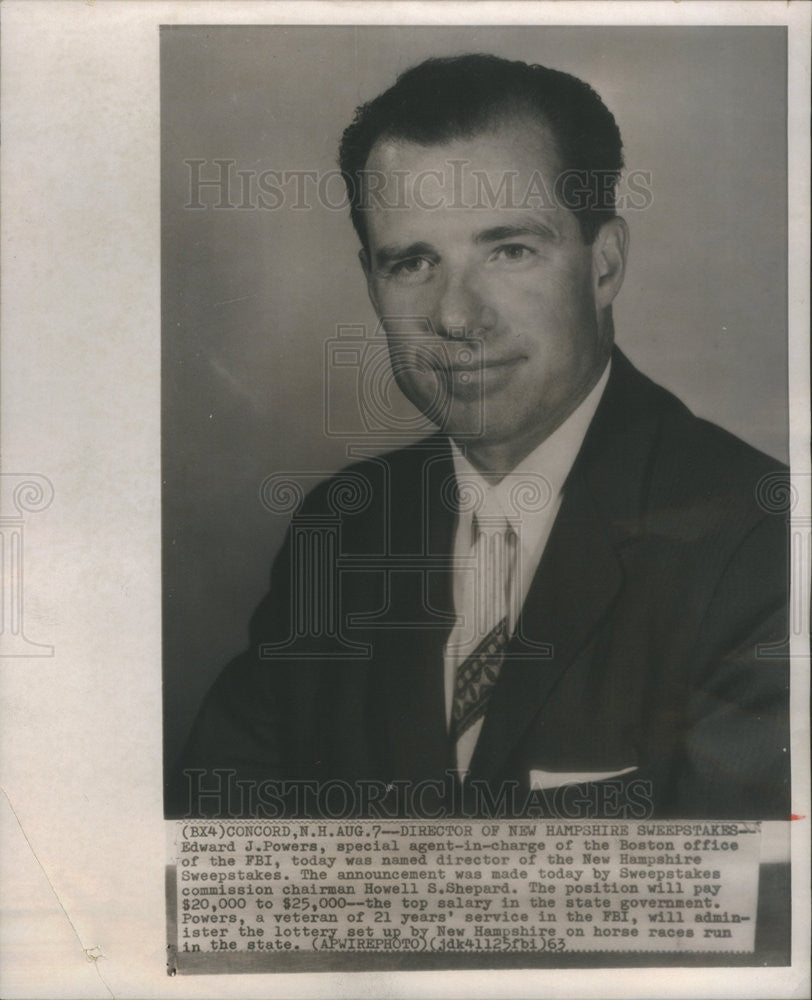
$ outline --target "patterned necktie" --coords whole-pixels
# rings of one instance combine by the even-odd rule
[[[479,602],[481,611],[480,625],[491,626],[482,639],[457,668],[453,693],[450,724],[450,736],[455,743],[479,720],[484,717],[492,691],[498,679],[510,634],[508,613],[511,579],[515,569],[517,536],[502,515],[496,518],[479,517],[477,525],[477,542],[479,549],[477,572],[481,589]]]
[[[491,693],[499,675],[509,637],[507,617],[503,617],[459,667],[456,674],[451,715],[450,736],[455,743],[479,718],[484,716]]]

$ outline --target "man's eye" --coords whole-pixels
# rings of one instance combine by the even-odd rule
[[[427,272],[431,266],[429,261],[425,258],[421,257],[413,257],[398,262],[393,265],[390,271],[391,275],[407,278],[421,276]]]
[[[519,244],[506,244],[495,249],[490,258],[496,260],[519,261],[523,261],[535,255],[535,251],[531,248],[527,246]]]

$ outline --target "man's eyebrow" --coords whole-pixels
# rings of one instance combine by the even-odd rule
[[[558,238],[556,230],[540,222],[528,221],[519,224],[495,226],[479,232],[474,238],[474,242],[478,244],[489,243],[524,236],[534,236],[546,240]]]
[[[430,244],[423,242],[415,242],[406,246],[394,244],[387,244],[382,246],[375,251],[375,265],[384,266],[395,261],[402,260],[417,256],[436,256],[436,251]]]

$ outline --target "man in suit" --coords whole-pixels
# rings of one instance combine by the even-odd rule
[[[359,112],[342,139],[341,158],[369,294],[387,335],[393,374],[406,397],[440,427],[428,440],[358,463],[312,492],[298,510],[273,569],[270,592],[253,616],[249,649],[226,668],[205,700],[182,761],[182,815],[548,815],[572,819],[667,817],[781,818],[788,814],[788,677],[785,657],[787,586],[785,521],[760,505],[758,489],[782,474],[780,466],[724,431],[694,417],[678,400],[638,372],[615,346],[611,305],[623,282],[629,234],[613,203],[623,154],[616,121],[591,88],[568,74],[484,55],[423,62]]]

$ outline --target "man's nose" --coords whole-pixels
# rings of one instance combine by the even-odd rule
[[[448,274],[439,299],[435,319],[436,333],[447,338],[458,339],[481,336],[493,323],[493,312],[485,304],[476,286],[475,278],[468,272]]]

